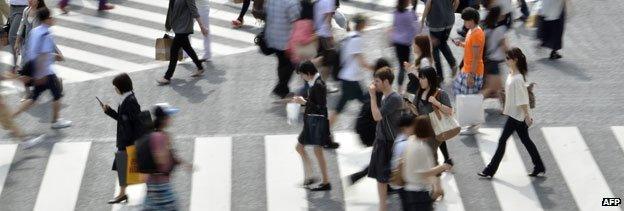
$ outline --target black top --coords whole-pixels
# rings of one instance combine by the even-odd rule
[[[127,97],[126,97],[116,111],[110,108],[105,111],[106,114],[117,121],[117,136],[116,145],[119,151],[124,151],[127,146],[133,145],[135,140],[136,140],[142,135],[143,129],[139,117],[140,111],[140,106],[134,94],[131,94]]]
[[[308,89],[308,94],[306,100],[307,102],[305,106],[304,115],[313,114],[323,115],[327,117],[327,90],[325,82],[319,76],[315,81],[313,86]]]

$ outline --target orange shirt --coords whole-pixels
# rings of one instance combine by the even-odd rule
[[[476,27],[468,32],[464,48],[464,64],[462,72],[466,73],[470,73],[472,70],[472,65],[473,59],[477,59],[478,66],[476,69],[476,74],[479,76],[483,76],[484,72],[484,64],[483,57],[485,41],[485,33],[480,27]],[[479,46],[480,49],[477,56],[473,54],[473,46]]]

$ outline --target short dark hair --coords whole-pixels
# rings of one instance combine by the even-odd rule
[[[429,116],[425,115],[421,115],[415,118],[415,127],[414,134],[419,138],[424,139],[422,138],[427,138],[434,137],[435,134],[431,125],[430,121]]]
[[[315,65],[310,61],[306,61],[302,63],[301,63],[297,69],[297,73],[302,74],[313,75],[317,73],[318,73],[318,71]]]
[[[390,65],[389,61],[385,58],[382,57],[382,58],[377,59],[375,63],[375,71],[380,69],[384,67],[390,67]]]
[[[379,79],[383,81],[386,80],[390,83],[388,84],[392,84],[394,80],[394,75],[391,68],[387,67],[383,67],[375,72],[374,77]]]
[[[462,11],[461,18],[465,21],[474,21],[475,23],[479,23],[480,18],[480,14],[479,13],[476,9],[469,7],[467,8],[466,8]]]
[[[43,21],[47,19],[51,18],[51,14],[48,8],[46,7],[42,7],[37,10],[37,17],[39,21]]]
[[[128,74],[124,73],[120,73],[122,74],[118,74],[113,80],[112,83],[120,92],[121,93],[125,93],[131,91],[133,91],[133,86],[132,81]]]
[[[398,123],[399,128],[409,127],[413,125],[414,125],[415,116],[410,113],[403,113],[400,117]]]

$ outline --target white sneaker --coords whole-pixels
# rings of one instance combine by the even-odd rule
[[[34,146],[40,143],[44,140],[45,134],[41,135],[36,137],[23,142],[22,143],[23,148],[26,149],[32,148]]]
[[[70,127],[72,125],[72,121],[62,119],[58,119],[55,123],[52,124],[51,128],[54,129],[60,129]]]

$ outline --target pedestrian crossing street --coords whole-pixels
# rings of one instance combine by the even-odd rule
[[[328,160],[329,167],[337,166],[337,172],[330,171],[332,178],[338,175],[340,183],[332,181],[334,189],[342,189],[342,192],[329,192],[340,200],[338,207],[328,208],[318,207],[314,200],[322,202],[328,199],[316,199],[299,186],[304,175],[300,158],[294,149],[297,138],[296,134],[262,136],[263,148],[263,161],[256,161],[265,165],[264,172],[250,172],[246,169],[238,171],[234,161],[237,156],[246,156],[236,153],[233,137],[198,137],[193,139],[189,150],[177,152],[191,157],[195,170],[182,180],[173,183],[189,183],[188,190],[175,189],[181,195],[191,195],[178,201],[184,210],[230,210],[246,195],[265,195],[263,203],[267,210],[376,210],[377,202],[376,182],[368,177],[353,185],[348,185],[347,176],[360,170],[367,165],[370,158],[371,149],[360,146],[358,135],[348,132],[338,132],[333,135],[342,146],[335,151],[335,163]],[[78,195],[115,189],[116,194],[119,190],[111,186],[98,186],[93,190],[84,190],[85,183],[99,184],[84,177],[89,166],[102,164],[109,165],[112,161],[112,151],[105,156],[89,156],[99,150],[93,147],[99,142],[59,142],[52,145],[36,196],[26,203],[34,210],[85,210],[93,208],[100,210],[126,210],[132,207],[139,207],[145,195],[145,185],[130,185],[127,191],[130,198],[129,203],[106,207],[104,200],[96,203],[95,207],[81,207],[79,199],[88,200]],[[615,194],[606,180],[585,139],[577,127],[544,127],[540,130],[557,166],[546,166],[551,173],[557,167],[560,171],[566,184],[578,209],[583,211],[606,210],[621,210],[621,207],[601,207],[602,197],[622,197],[621,193]],[[545,193],[537,193],[533,179],[525,176],[533,166],[525,166],[519,153],[525,149],[517,149],[516,144],[508,144],[505,156],[494,179],[488,182],[492,185],[496,198],[491,200],[498,203],[501,209],[506,211],[545,210],[557,209],[541,205],[540,197]],[[4,181],[12,176],[12,171],[30,171],[18,168],[21,161],[13,158],[24,151],[16,144],[0,144],[0,203],[0,210],[14,210],[11,204],[9,189],[14,190],[23,184]],[[471,184],[459,184],[454,176],[460,172],[444,173],[441,177],[445,192],[445,198],[437,203],[436,210],[455,211],[466,210],[467,196],[478,193],[469,188]],[[484,166],[488,163],[495,151],[502,128],[482,128],[475,138]],[[609,128],[620,148],[624,153],[624,126],[614,126]],[[240,184],[264,184],[264,192],[240,191]],[[252,181],[237,181],[233,172],[253,173]],[[114,176],[105,172],[94,172],[110,179]],[[560,178],[547,174],[548,180],[556,180]],[[461,166],[462,158],[455,157],[457,163]],[[467,175],[474,175],[479,169],[474,169]],[[31,210],[28,206],[16,210]],[[623,161],[610,161],[618,164]],[[469,187],[464,190],[457,187]],[[395,200],[393,206],[399,206]],[[60,189],[63,194],[59,196]]]
[[[155,61],[155,40],[165,34],[164,25],[168,4],[168,0],[128,0],[115,4],[115,9],[104,12],[97,12],[98,1],[82,0],[71,0],[70,5],[70,13],[66,15],[61,15],[59,10],[54,6],[54,15],[57,20],[56,26],[52,28],[58,47],[64,55],[67,61],[55,64],[58,73],[65,83],[85,81],[113,75],[123,72],[131,72],[151,69],[164,66],[167,62]],[[211,39],[211,48],[213,57],[225,56],[245,52],[252,51],[257,49],[253,42],[255,36],[260,30],[261,23],[253,18],[250,8],[245,17],[245,26],[240,29],[232,29],[229,22],[237,17],[242,4],[232,4],[226,0],[215,0],[210,2],[209,28]],[[359,12],[363,12],[370,16],[377,27],[385,26],[392,21],[391,12],[395,2],[391,0],[386,0],[375,2],[365,2],[368,0],[352,0],[343,2],[339,11],[349,16]],[[204,54],[203,37],[196,22],[195,32],[191,37],[191,43],[200,57]],[[5,47],[0,53],[0,69],[6,69],[11,65],[13,57]],[[19,89],[17,83],[3,81],[2,86],[11,89]]]

